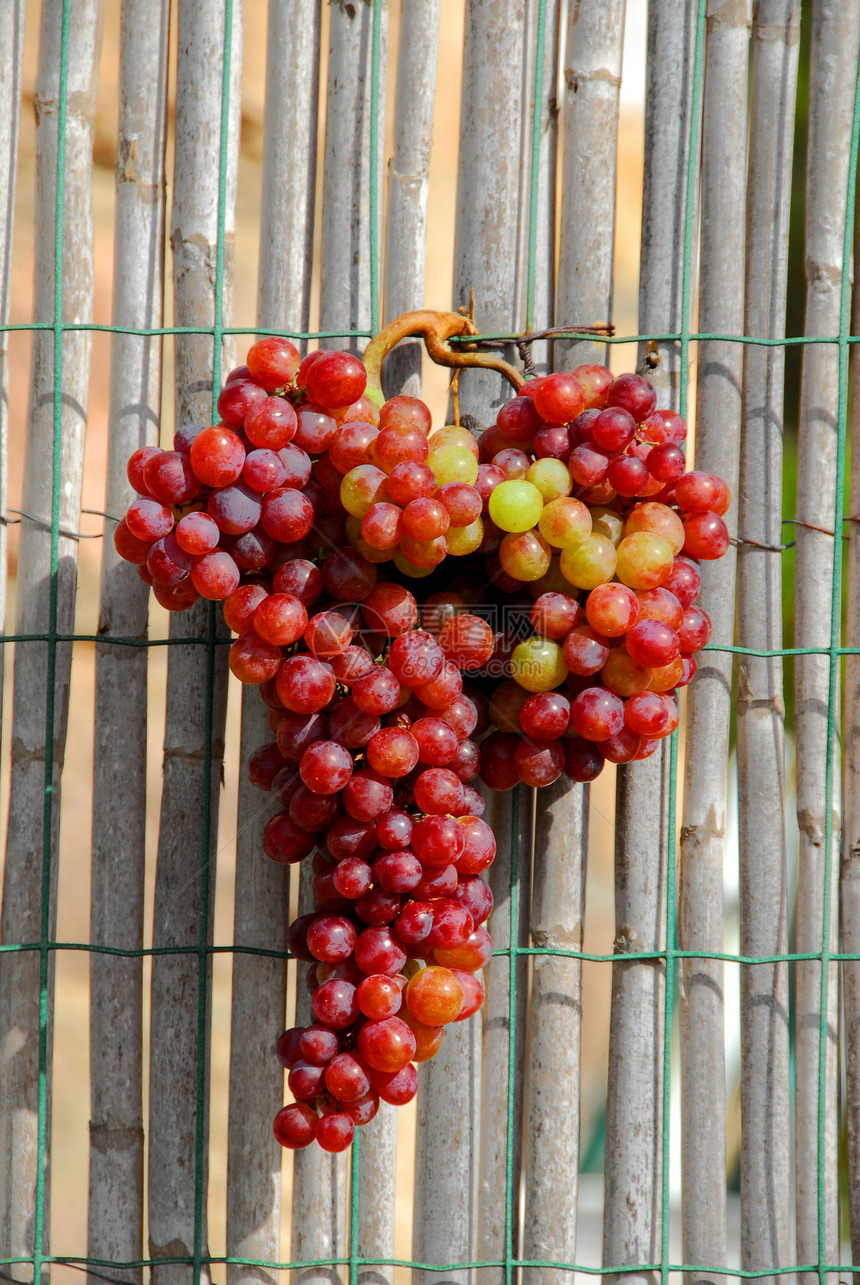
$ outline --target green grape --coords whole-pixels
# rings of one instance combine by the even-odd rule
[[[430,454],[428,464],[436,479],[438,487],[453,481],[458,481],[473,484],[478,474],[478,461],[468,448],[458,445],[442,445]]]
[[[540,533],[549,544],[558,549],[574,549],[587,540],[592,531],[592,521],[588,508],[579,500],[572,497],[566,497],[553,500],[547,504],[540,516],[539,525]]]
[[[570,495],[573,487],[573,481],[566,465],[563,461],[553,458],[542,458],[532,464],[526,475],[526,479],[538,488],[542,494],[545,504]]]
[[[616,549],[606,537],[599,535],[592,535],[575,549],[563,549],[561,557],[561,570],[566,579],[577,588],[591,590],[611,580],[616,571]]]
[[[498,484],[491,493],[489,501],[489,512],[491,518],[501,530],[511,533],[525,532],[536,526],[544,509],[543,498],[538,488],[530,482],[523,480],[508,480]]]
[[[449,527],[446,533],[448,553],[457,556],[464,556],[476,551],[482,542],[484,534],[484,525],[482,519],[479,517],[466,527]]]
[[[620,581],[636,591],[659,587],[671,574],[674,557],[672,545],[662,536],[648,531],[639,531],[624,537],[618,545],[617,554],[617,576]]]
[[[552,690],[560,685],[568,675],[568,668],[564,660],[563,648],[555,642],[537,635],[518,644],[514,650],[510,660],[511,675],[520,686],[531,692],[543,692]]]

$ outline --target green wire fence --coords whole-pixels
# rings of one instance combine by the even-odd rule
[[[176,139],[197,109],[211,131],[176,152],[174,227],[175,325],[94,322],[91,279],[79,284],[69,264],[92,256],[92,227],[80,213],[80,184],[91,182],[92,126],[80,77],[98,85],[102,0],[42,0],[38,104],[37,307],[32,321],[9,320],[18,119],[26,0],[10,0],[0,17],[0,114],[4,114],[0,381],[4,488],[10,404],[26,377],[8,361],[8,336],[29,331],[35,346],[25,490],[48,476],[49,521],[23,514],[17,624],[2,636],[16,653],[0,989],[0,1277],[37,1281],[59,1264],[107,1280],[207,1281],[224,1264],[229,1280],[265,1282],[290,1269],[306,1280],[390,1281],[405,1269],[455,1281],[554,1282],[575,1272],[639,1280],[816,1277],[822,1285],[860,1266],[860,1089],[852,966],[860,963],[860,937],[850,883],[860,824],[852,783],[860,748],[850,680],[840,712],[840,658],[860,656],[860,586],[843,573],[842,522],[856,563],[857,515],[845,509],[846,476],[860,492],[853,386],[860,305],[851,308],[860,104],[860,16],[853,7],[793,0],[650,0],[645,108],[645,192],[662,191],[669,246],[643,230],[642,282],[661,308],[661,328],[645,329],[653,303],[640,299],[640,332],[595,340],[584,327],[611,318],[615,204],[602,210],[600,181],[615,174],[624,0],[391,0],[336,2],[269,0],[269,94],[278,74],[295,74],[298,109],[313,121],[302,155],[283,162],[276,108],[266,122],[263,169],[313,200],[319,158],[323,218],[284,230],[305,277],[261,284],[257,324],[231,325],[243,8],[241,0],[177,0]],[[685,741],[689,786],[680,849],[677,844],[678,735],[662,758],[619,770],[616,898],[630,912],[609,952],[584,949],[583,922],[567,925],[575,940],[566,946],[537,924],[544,868],[570,856],[570,904],[584,897],[589,798],[586,786],[491,801],[507,886],[492,920],[501,941],[487,974],[506,1042],[503,1061],[485,1060],[483,1105],[447,1101],[480,1082],[480,1014],[458,1035],[451,1062],[422,1067],[421,1101],[435,1104],[419,1131],[413,1204],[414,1260],[394,1256],[394,1216],[393,1119],[354,1143],[349,1161],[296,1158],[292,1233],[332,1251],[279,1257],[280,1155],[269,1131],[277,1100],[243,1102],[229,1180],[260,1194],[227,1219],[227,1254],[210,1255],[206,1228],[212,959],[273,961],[274,992],[260,995],[260,1024],[285,1018],[284,942],[215,944],[212,927],[217,795],[224,738],[225,642],[214,605],[192,611],[165,639],[113,628],[108,604],[146,592],[106,555],[99,632],[74,631],[74,559],[85,409],[69,390],[72,366],[88,365],[91,334],[144,343],[176,343],[177,414],[212,414],[234,337],[269,333],[360,348],[388,314],[382,267],[393,219],[412,217],[423,240],[430,144],[415,183],[425,195],[409,216],[386,198],[388,24],[396,15],[402,49],[441,24],[465,21],[453,305],[468,305],[471,287],[482,340],[515,342],[551,327],[557,355],[600,356],[603,344],[651,345],[661,400],[688,415],[694,355],[728,347],[736,364],[697,372],[696,460],[741,452],[740,487],[734,477],[740,612],[734,625],[735,559],[703,588],[718,627],[694,686]],[[168,648],[168,730],[153,943],[75,942],[56,936],[59,791],[68,712],[70,646],[96,643],[102,668]],[[100,1218],[99,1170],[91,1168],[87,1252],[52,1252],[48,1182],[55,956],[66,951],[154,965],[151,1080],[166,1099],[149,1125],[148,1214],[144,1212],[143,1131],[131,1118],[108,1122],[136,1157],[127,1207]],[[688,774],[696,754],[730,755],[730,714],[737,695],[741,871],[757,879],[759,820],[782,811],[783,799],[754,786],[782,758],[781,657],[825,659],[798,699],[798,765],[825,743],[820,813],[800,819],[814,837],[800,876],[815,881],[819,945],[788,949],[789,889],[781,824],[760,883],[777,895],[779,924],[769,924],[741,893],[741,942],[773,931],[774,949],[722,949],[723,915],[689,893],[703,797],[712,810],[710,871],[720,877],[725,839],[725,780],[699,785]],[[718,1197],[706,1229],[684,1207],[682,1262],[673,1257],[671,1146],[676,1049],[695,1055],[682,1015],[698,976],[684,961],[730,962],[773,981],[769,1005],[745,990],[742,1007],[740,1255],[727,1241],[725,1143],[700,1143]],[[814,533],[831,542],[820,563],[829,604],[824,637],[801,620],[792,646],[782,646],[765,595],[781,578],[779,439],[783,436],[782,355],[800,344],[808,393],[798,433],[823,420],[833,443],[821,475],[836,499],[824,525],[797,515],[799,541]],[[650,988],[651,1010],[613,984],[603,1266],[553,1251],[576,1242],[582,971],[565,973],[562,995],[542,991],[536,965],[546,959],[599,964]],[[828,193],[839,262],[810,268],[809,294],[831,292],[835,332],[785,336],[786,262],[799,23],[809,64],[810,138],[824,139],[839,179]],[[736,162],[747,193],[747,261],[726,260],[744,325],[697,329],[714,296],[709,270],[720,200],[709,177],[713,100],[731,76],[745,87],[741,115],[728,122],[751,146]],[[545,1002],[571,1011],[559,1063],[568,1066],[560,1155],[561,1203],[538,1181],[551,1151],[552,1089],[534,1077],[542,1052],[523,1032]],[[161,322],[166,74],[153,99],[149,322]],[[789,1044],[788,965],[817,965],[813,1063],[796,1064]],[[147,38],[167,50],[170,5],[123,0],[121,96]],[[626,1031],[650,1048],[651,1079],[642,1085],[642,1136],[651,1138],[645,1173],[620,1102]],[[339,304],[321,294],[312,326],[315,235],[323,274],[347,246],[355,269]],[[789,1077],[798,1082],[796,1127],[815,1127],[814,1210],[805,1205],[810,1156],[788,1157]],[[463,407],[487,424],[504,394],[495,375],[462,386]],[[716,974],[707,1046],[725,1077],[723,974]],[[132,737],[115,751],[138,787],[145,748]],[[839,121],[824,122],[819,92],[829,75],[840,84]],[[287,918],[291,890],[281,881],[252,892]],[[143,400],[132,432],[151,441],[161,409]],[[424,262],[389,268],[422,300]],[[329,68],[324,143],[316,140],[320,66]],[[570,213],[576,184],[594,201],[591,229]],[[723,379],[735,411],[715,423],[713,379]],[[240,835],[260,827],[260,804],[240,802]],[[836,367],[817,385],[808,354],[832,352]],[[38,769],[41,824],[21,819]],[[177,896],[194,885],[191,920],[171,920]],[[681,1199],[702,1194],[685,1151]],[[443,1146],[445,1111],[460,1111],[461,1136]],[[694,1107],[682,1096],[679,1127],[695,1141]],[[141,1102],[143,1031],[138,1017],[137,1081],[128,1100]],[[355,61],[350,101],[337,77],[348,53]],[[757,750],[751,715],[772,739],[771,759]],[[719,1094],[704,1103],[722,1131],[727,1103]],[[770,1082],[779,1088],[771,1135],[757,1131],[771,1107]],[[31,745],[35,673],[43,731]],[[504,1139],[481,1132],[501,1103]],[[411,125],[428,129],[437,67],[427,64],[429,116]],[[219,55],[205,76],[194,44]],[[141,992],[143,972],[130,972],[121,993]],[[185,788],[192,802],[181,821],[171,809]],[[92,1053],[110,1077],[112,1049]],[[770,192],[767,219],[756,217],[761,191]],[[36,972],[13,971],[25,956],[37,957]],[[628,0],[628,21],[642,12],[646,0]],[[125,853],[105,869],[120,882]],[[817,698],[820,727],[803,722]],[[193,835],[192,859],[173,851]],[[577,155],[595,137],[604,151]],[[261,1030],[260,1050],[279,1033]]]

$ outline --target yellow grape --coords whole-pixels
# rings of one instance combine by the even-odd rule
[[[477,460],[479,451],[477,441],[468,430],[460,426],[447,425],[431,434],[429,439],[430,449],[434,451],[451,446],[465,447]]]
[[[662,537],[670,543],[676,555],[680,552],[684,544],[685,534],[683,523],[677,514],[663,504],[656,502],[649,502],[635,507],[627,517],[624,524],[624,534],[629,535],[639,532],[650,532]]]
[[[616,568],[616,551],[609,540],[599,535],[593,535],[576,548],[563,550],[561,557],[561,570],[566,579],[577,588],[590,590],[612,579]]]
[[[518,644],[515,648],[511,657],[510,666],[513,679],[522,687],[531,692],[542,692],[552,690],[560,685],[568,675],[568,668],[564,660],[563,648],[555,642],[538,636],[534,636]]]
[[[461,481],[472,485],[478,476],[478,460],[466,447],[455,445],[445,445],[432,451],[427,462],[435,476],[438,487],[453,481]]]
[[[649,531],[638,531],[624,537],[618,545],[617,554],[617,576],[620,581],[636,591],[659,587],[671,573],[674,557],[672,545],[662,536]]]
[[[563,461],[553,458],[544,458],[533,462],[527,473],[525,478],[539,489],[546,504],[570,495],[573,487],[573,480],[567,467]]]
[[[525,480],[507,480],[498,484],[490,494],[489,503],[489,513],[491,518],[500,529],[510,533],[525,532],[536,526],[544,508],[543,498],[537,487]]]
[[[522,533],[509,533],[503,538],[499,551],[500,562],[504,571],[515,578],[525,582],[537,581],[548,571],[551,559],[551,548],[534,528],[533,529]]]
[[[592,521],[588,508],[578,499],[571,497],[565,497],[554,500],[547,504],[540,516],[539,525],[540,533],[549,544],[558,549],[575,549],[589,538],[592,530]]]
[[[340,488],[340,500],[347,512],[357,518],[363,518],[374,503],[385,498],[386,474],[371,464],[361,464],[352,469],[343,477]]]
[[[449,527],[446,533],[448,553],[457,556],[464,556],[476,551],[482,542],[484,534],[483,518],[479,517],[466,527]]]

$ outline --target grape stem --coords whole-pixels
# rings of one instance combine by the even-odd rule
[[[477,367],[494,370],[502,374],[518,392],[526,380],[515,367],[494,353],[480,352],[471,347],[452,349],[447,342],[451,337],[477,334],[477,328],[469,317],[461,314],[428,310],[415,310],[395,318],[372,339],[365,350],[362,359],[369,375],[365,394],[375,405],[381,406],[385,400],[381,385],[382,364],[387,354],[405,337],[420,336],[432,360],[438,364],[454,368]]]

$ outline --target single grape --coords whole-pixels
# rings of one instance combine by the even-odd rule
[[[528,786],[539,787],[549,785],[559,777],[564,769],[565,755],[561,741],[557,739],[547,740],[529,740],[520,740],[515,752],[514,759],[521,781]]]
[[[530,482],[522,480],[501,482],[492,492],[489,501],[489,515],[500,529],[506,532],[524,532],[537,525],[544,507],[543,498],[539,489]]]
[[[314,1140],[318,1123],[317,1113],[304,1102],[296,1102],[285,1106],[277,1113],[273,1126],[274,1135],[279,1144],[283,1147],[295,1150],[306,1147]]]
[[[552,640],[536,636],[519,643],[514,649],[510,663],[512,677],[522,687],[531,692],[541,692],[551,690],[559,685],[567,675],[568,669],[562,648]]]

